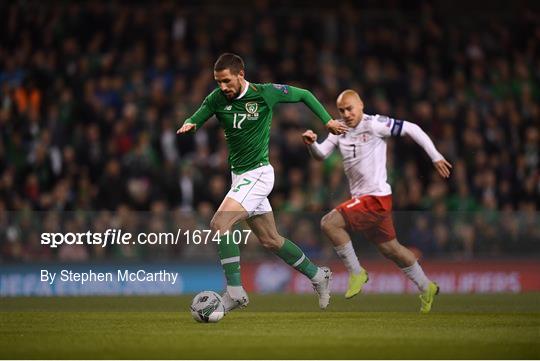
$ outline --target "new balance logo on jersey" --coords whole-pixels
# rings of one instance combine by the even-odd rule
[[[228,111],[232,110],[232,105],[229,105],[225,106],[224,110]]]

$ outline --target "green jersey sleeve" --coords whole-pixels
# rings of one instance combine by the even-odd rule
[[[318,118],[322,120],[325,125],[332,118],[323,106],[313,94],[308,90],[287,85],[277,84],[266,84],[263,86],[264,94],[269,106],[272,107],[278,103],[292,103],[303,102]]]
[[[207,96],[197,111],[190,117],[186,119],[185,123],[195,124],[197,130],[213,115],[215,111],[214,100],[214,92],[213,92]]]

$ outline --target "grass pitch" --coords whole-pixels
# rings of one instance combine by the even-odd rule
[[[187,308],[192,297],[126,297],[6,298],[0,299],[0,358],[113,359],[117,358],[150,359],[188,358],[193,359],[363,359],[487,358],[492,359],[516,358],[521,359],[540,358],[540,293],[515,295],[439,295],[430,315],[418,315],[419,300],[413,295],[361,295],[346,301],[342,295],[334,295],[328,310],[319,312],[315,295],[253,295],[248,309],[232,312],[217,324],[199,324],[193,321]]]

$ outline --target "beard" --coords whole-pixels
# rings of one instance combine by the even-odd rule
[[[231,91],[232,92],[227,93],[223,92],[223,93],[226,97],[228,100],[232,100],[238,97],[240,94],[242,90],[242,83],[238,80],[237,79],[236,84],[232,89],[227,89]]]
[[[225,95],[227,99],[232,100],[236,98],[241,93],[238,91],[230,93],[224,93],[224,95]]]
[[[240,89],[238,90],[236,90],[229,93],[223,92],[227,99],[231,100],[234,99],[240,95]]]

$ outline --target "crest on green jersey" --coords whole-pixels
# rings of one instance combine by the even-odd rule
[[[245,108],[248,113],[250,114],[254,114],[257,112],[258,108],[258,104],[255,102],[249,102],[245,104]]]

